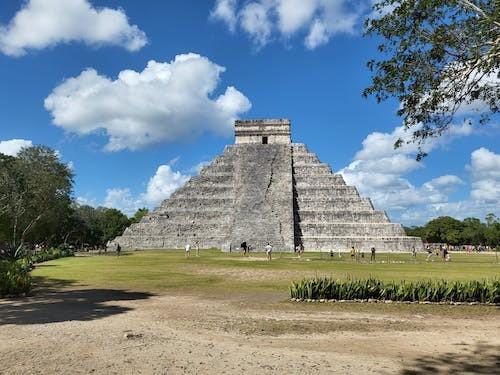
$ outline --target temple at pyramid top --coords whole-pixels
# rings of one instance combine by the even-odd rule
[[[262,144],[290,144],[291,140],[290,119],[255,119],[253,120],[237,120],[235,123],[235,144],[242,144],[253,143]]]

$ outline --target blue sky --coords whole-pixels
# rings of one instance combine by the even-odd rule
[[[88,204],[113,206],[130,213],[142,206],[153,207],[180,185],[203,164],[222,152],[225,145],[233,142],[231,125],[235,118],[287,117],[292,120],[293,141],[305,144],[336,171],[341,171],[348,182],[357,186],[362,195],[371,197],[377,208],[386,210],[392,219],[408,225],[421,223],[433,217],[442,215],[483,217],[490,211],[500,216],[500,161],[498,117],[487,127],[466,126],[457,121],[445,138],[428,143],[431,154],[420,163],[415,162],[415,149],[412,145],[394,152],[392,145],[397,135],[405,136],[395,112],[399,104],[394,100],[379,104],[360,95],[371,80],[365,62],[377,56],[376,40],[362,37],[362,21],[369,11],[370,1],[322,0],[213,1],[41,0],[19,1],[3,0],[0,12],[0,152],[14,154],[22,145],[45,144],[59,151],[63,160],[71,164],[75,174],[75,197]]]

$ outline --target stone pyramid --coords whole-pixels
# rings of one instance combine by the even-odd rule
[[[373,246],[379,251],[407,251],[414,247],[421,250],[422,244],[420,238],[406,236],[403,227],[399,224],[390,222],[385,212],[375,210],[369,198],[360,197],[355,187],[346,185],[341,175],[334,174],[329,165],[320,162],[316,155],[308,151],[304,144],[291,143],[290,121],[283,119],[235,121],[235,145],[226,146],[222,155],[218,156],[196,176],[176,191],[156,209],[144,217],[139,223],[133,224],[119,237],[113,241],[126,249],[182,249],[187,243],[202,248],[217,248],[227,251],[235,251],[244,241],[257,251],[262,250],[268,241],[277,251],[293,251],[296,245],[303,245],[306,251],[348,251],[351,246],[367,251]]]

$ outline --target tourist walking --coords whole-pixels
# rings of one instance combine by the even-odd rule
[[[272,249],[273,251],[272,247],[269,242],[268,242],[265,248],[266,253],[267,257],[267,260],[270,261],[272,260]]]
[[[355,246],[352,246],[350,252],[351,260],[354,260],[356,255],[356,251],[354,247]]]
[[[120,244],[117,244],[116,251],[117,256],[120,256],[121,251],[121,247]]]
[[[375,255],[376,251],[375,247],[372,247],[371,249],[371,253],[370,262],[375,262],[376,257]]]
[[[191,246],[188,242],[185,247],[185,257],[188,258],[190,257],[190,254]]]
[[[199,241],[196,241],[196,257],[199,257],[199,249],[200,251]]]
[[[432,250],[428,244],[426,249],[428,254],[426,260],[427,261],[429,261],[432,257],[434,254]]]
[[[240,246],[243,251],[243,254],[246,255],[247,255],[247,244],[245,240],[244,242],[242,242]]]
[[[412,249],[412,257],[414,261],[416,261],[417,253],[415,246],[413,246]]]

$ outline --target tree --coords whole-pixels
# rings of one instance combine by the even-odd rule
[[[120,211],[116,209],[112,208],[105,208],[99,207],[97,211],[99,215],[99,219],[98,220],[100,229],[102,233],[100,240],[100,244],[104,247],[107,243],[107,242],[122,234],[126,227],[130,226],[130,221],[127,216]]]
[[[467,218],[463,220],[463,229],[461,235],[461,242],[465,244],[480,245],[486,243],[485,230],[485,226],[479,219],[475,218]]]
[[[377,47],[383,59],[370,61],[366,64],[373,74],[371,85],[363,91],[363,96],[373,95],[379,103],[393,96],[401,102],[397,114],[403,118],[403,125],[414,132],[411,141],[419,145],[418,161],[426,154],[422,147],[428,137],[440,136],[462,112],[472,111],[480,115],[480,123],[487,123],[493,113],[499,112],[500,102],[500,1],[482,0],[380,0],[374,4],[374,16],[366,21],[366,35],[382,37],[382,43]],[[404,142],[400,139],[395,142],[395,147],[401,146]]]
[[[460,244],[461,237],[460,235],[464,225],[460,221],[448,216],[443,216],[430,221],[426,225],[423,232],[426,240],[431,242],[440,243],[448,243],[454,245]]]
[[[149,211],[147,208],[143,207],[144,208],[139,208],[135,213],[130,220],[130,223],[138,223],[143,217],[149,213]]]
[[[59,159],[55,151],[41,145],[22,149],[15,158],[9,158],[2,155],[0,159],[2,166],[0,170],[0,194],[2,198],[0,216],[0,256],[12,258],[18,258],[22,252],[27,241],[34,242],[50,238],[58,229],[59,222],[69,211],[73,179],[71,170],[63,163]]]

